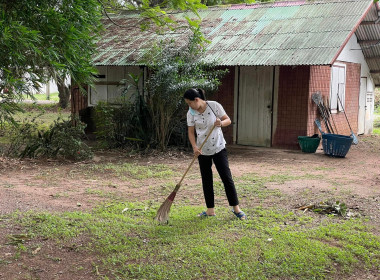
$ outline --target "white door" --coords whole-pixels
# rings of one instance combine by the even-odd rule
[[[358,122],[358,134],[364,134],[365,132],[366,112],[366,107],[367,85],[367,79],[366,77],[362,77],[360,83],[359,105]]]
[[[271,143],[272,113],[273,78],[274,67],[262,66],[245,66],[240,67],[239,80],[238,105],[237,144],[270,147]]]

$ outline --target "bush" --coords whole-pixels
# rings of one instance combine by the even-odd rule
[[[59,118],[47,129],[40,129],[38,124],[35,119],[16,125],[11,135],[11,143],[8,149],[8,155],[15,156],[23,158],[27,157],[32,158],[37,158],[41,157],[48,158],[54,158],[61,157],[76,160],[82,160],[92,158],[92,153],[90,148],[82,140],[85,135],[84,131],[85,125],[76,119],[64,120]],[[72,124],[76,122],[76,126]]]
[[[112,106],[105,102],[99,102],[94,108],[94,113],[93,117],[96,129],[95,134],[100,148],[112,147],[114,146],[116,125],[114,121],[115,107]]]
[[[127,145],[134,146],[139,149],[150,147],[153,143],[152,137],[151,118],[148,111],[144,97],[141,95],[137,86],[140,78],[131,74],[130,76],[134,82],[134,85],[125,86],[120,101],[120,105],[116,106],[103,102],[98,103],[95,107],[95,113],[94,118],[96,129],[96,135],[101,147],[106,147],[111,148],[118,147],[122,147]],[[133,86],[136,90],[134,94],[129,94],[128,91],[131,86]]]
[[[227,69],[223,70],[217,69],[217,61],[205,62],[204,55],[204,49],[200,44],[201,41],[198,33],[194,33],[183,46],[178,46],[178,42],[172,41],[166,42],[162,42],[145,57],[148,66],[150,70],[146,84],[146,94],[145,98],[148,110],[150,115],[153,133],[152,136],[160,149],[165,150],[170,142],[174,132],[178,130],[178,125],[181,125],[181,120],[186,117],[186,105],[183,99],[183,95],[186,90],[190,88],[203,88],[209,95],[216,91],[221,83],[220,79],[229,71]]]
[[[154,140],[152,137],[152,125],[151,118],[149,114],[145,100],[143,96],[137,92],[130,100],[129,102],[124,101],[121,106],[121,107],[115,110],[115,115],[114,117],[116,125],[116,130],[115,134],[116,142],[120,144],[120,145],[124,145],[128,143],[140,149],[143,148],[147,148],[153,145],[154,147]]]
[[[210,95],[217,90],[221,82],[220,80],[229,70],[217,68],[217,61],[205,62],[204,58],[204,49],[201,44],[200,33],[196,33],[184,44],[178,47],[178,43],[172,40],[159,43],[154,49],[144,55],[144,61],[149,70],[144,90],[138,87],[141,76],[130,75],[129,79],[123,80],[123,93],[118,107],[105,103],[99,103],[95,108],[95,122],[97,138],[103,147],[118,147],[130,144],[139,148],[159,148],[164,151],[169,144],[184,146],[188,144],[187,137],[186,113],[187,107],[183,99],[183,95],[186,90],[193,87],[202,88]]]

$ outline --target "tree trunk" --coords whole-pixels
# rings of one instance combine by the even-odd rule
[[[64,80],[65,79],[58,79],[57,84],[59,95],[59,107],[63,109],[67,108],[69,103],[70,97],[70,92],[69,87],[65,85]]]

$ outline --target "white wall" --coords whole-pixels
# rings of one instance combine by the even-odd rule
[[[358,63],[362,64],[361,69],[361,76],[364,77],[369,77],[370,75],[370,70],[363,55],[362,50],[360,46],[357,42],[357,38],[355,34],[354,33],[339,56],[337,60],[340,61]]]
[[[40,90],[36,91],[33,89],[31,90],[33,94],[46,94],[47,91],[47,87],[49,87],[50,93],[58,92],[58,89],[56,83],[52,80],[48,82],[50,83],[44,84],[42,84]]]
[[[42,87],[41,91],[39,92],[46,94],[47,88],[48,87],[49,87],[50,93],[58,92],[58,89],[56,83],[52,80],[50,81],[49,82],[49,83]]]
[[[97,66],[98,71],[98,75],[103,76],[96,79],[95,86],[90,88],[89,92],[88,105],[90,106],[94,106],[100,101],[107,102],[113,104],[118,104],[121,102],[119,100],[123,92],[124,86],[119,82],[126,79],[131,87],[129,89],[127,95],[130,96],[137,91],[134,86],[129,74],[140,75],[143,70],[138,66]],[[143,77],[140,80],[140,88],[142,87]]]
[[[38,93],[39,94],[46,94],[49,86],[49,90],[51,94],[52,93],[58,92],[57,84],[56,84],[54,80],[50,80],[49,83],[41,85],[41,89],[38,92],[34,91],[33,92],[34,94]],[[66,85],[70,85],[70,78],[67,78],[65,81]]]
[[[359,133],[369,134],[373,132],[374,109],[374,91],[375,87],[374,83],[370,74],[370,70],[363,54],[360,46],[357,42],[357,38],[355,34],[353,34],[336,61],[357,63],[361,63],[361,78],[367,78],[362,80],[367,80],[367,87],[360,87],[361,89],[360,93],[359,100],[365,100],[365,108],[360,107],[358,111],[362,110],[362,115],[359,111],[358,124],[359,128]]]

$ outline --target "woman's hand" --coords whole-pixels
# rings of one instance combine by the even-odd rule
[[[231,121],[229,117],[227,116],[229,115],[225,115],[220,118],[216,118],[216,121],[214,123],[215,127],[226,127],[230,125],[231,123]]]
[[[222,120],[218,118],[216,118],[216,121],[214,123],[215,127],[222,127]]]
[[[201,150],[196,146],[193,146],[193,148],[194,156],[198,156],[197,157],[202,154]]]

